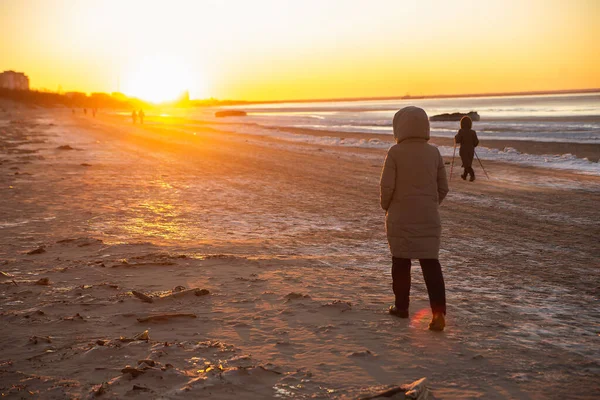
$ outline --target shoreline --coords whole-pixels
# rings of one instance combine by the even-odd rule
[[[485,147],[493,149],[502,150],[508,147],[513,148],[522,153],[536,155],[555,155],[572,154],[577,157],[582,159],[587,158],[590,162],[600,162],[600,144],[564,142],[549,142],[525,140],[485,139],[480,139],[480,147]],[[363,139],[367,140],[374,139],[382,140],[388,142],[392,145],[394,143],[392,134],[346,132],[279,126],[264,126],[256,124],[256,126],[266,130],[283,131],[301,135],[308,135],[319,137],[350,138],[359,140]],[[430,142],[437,145],[453,147],[454,143],[452,138],[431,136]],[[212,122],[200,122],[199,125],[212,124]],[[224,127],[230,123],[222,123]],[[194,122],[198,123],[199,121],[190,120],[190,122]]]

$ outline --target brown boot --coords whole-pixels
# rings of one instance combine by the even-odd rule
[[[434,313],[431,321],[429,325],[429,330],[436,331],[443,331],[445,327],[445,317],[443,313]]]
[[[398,309],[395,305],[389,307],[389,314],[393,315],[400,318],[409,318],[409,314],[408,310],[402,310]]]

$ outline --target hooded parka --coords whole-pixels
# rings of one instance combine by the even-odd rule
[[[449,191],[444,163],[438,149],[427,143],[430,137],[429,119],[423,109],[411,106],[402,109],[395,114],[393,121],[394,136],[397,143],[389,149],[384,165],[380,182],[380,198],[381,206],[386,212],[386,230],[389,246],[393,257],[413,259],[438,259],[441,235],[441,224],[438,207]]]

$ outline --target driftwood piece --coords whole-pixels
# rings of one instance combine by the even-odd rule
[[[194,288],[190,289],[174,292],[171,293],[160,297],[160,299],[185,297],[187,295],[193,294],[196,296],[204,296],[210,294],[210,291],[206,289],[205,289]]]
[[[382,398],[389,398],[396,395],[397,394],[401,393],[405,393],[405,390],[401,387],[394,387],[392,388],[382,392],[376,393],[376,394],[363,397],[360,397],[359,400],[370,400]]]
[[[153,303],[153,299],[145,294],[144,293],[133,290],[131,291],[134,296],[138,298],[144,302],[151,303]]]
[[[148,330],[145,330],[145,331],[141,333],[136,335],[132,338],[129,338],[121,336],[119,339],[119,341],[127,343],[132,342],[138,340],[145,341],[143,340],[148,341],[149,339],[149,334]]]
[[[406,385],[401,385],[406,391],[405,393],[407,398],[411,399],[420,400],[426,400],[430,399],[429,391],[426,385],[427,380],[425,377]]]
[[[408,384],[394,387],[379,393],[359,398],[362,400],[369,400],[394,397],[397,398],[402,398],[395,395],[403,393],[405,399],[420,400],[427,400],[431,399],[430,393],[426,386],[426,379],[425,377]]]
[[[175,318],[196,318],[198,317],[194,314],[190,313],[170,313],[166,314],[162,314],[150,315],[151,316],[137,318],[138,323],[139,322],[149,322],[164,321]]]
[[[13,278],[13,275],[10,274],[3,271],[0,271],[0,278],[5,279],[9,278]]]

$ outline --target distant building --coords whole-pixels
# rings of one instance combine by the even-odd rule
[[[0,73],[0,88],[8,89],[13,90],[29,90],[29,80],[28,76],[23,73],[8,70]]]

